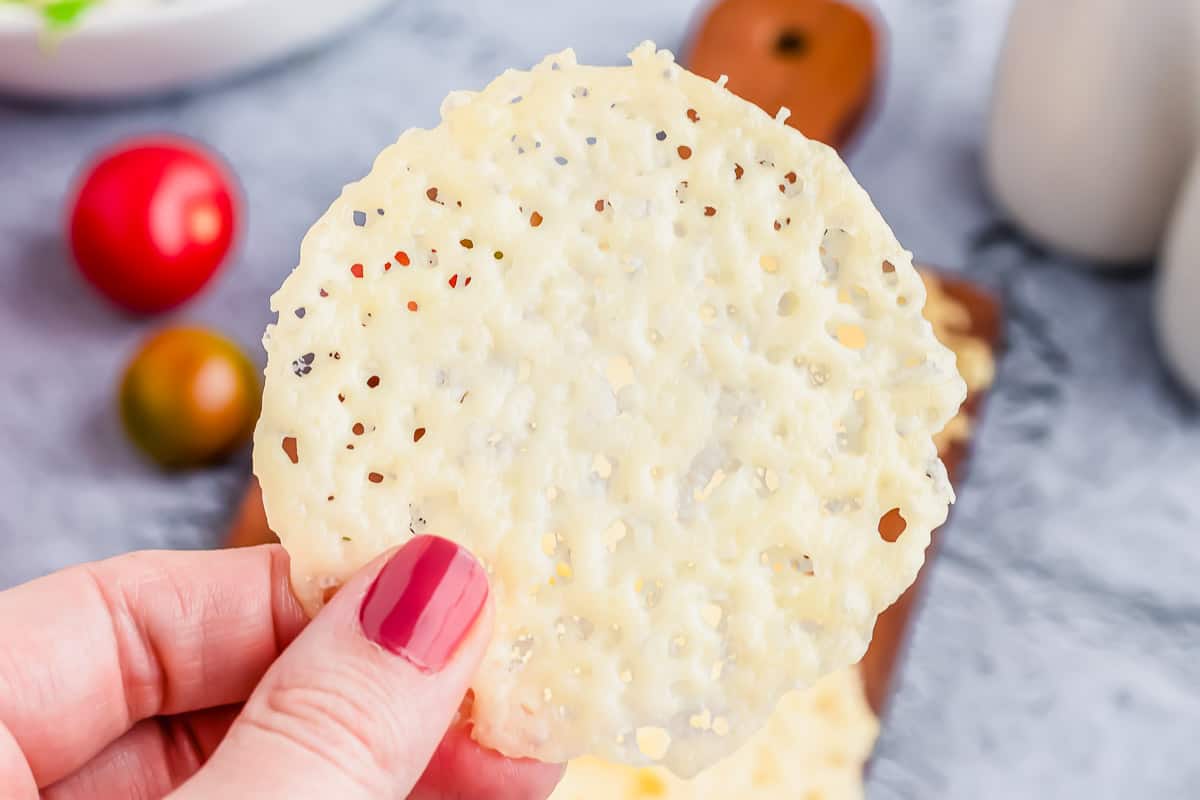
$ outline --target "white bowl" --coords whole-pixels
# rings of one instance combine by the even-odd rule
[[[392,0],[177,0],[159,5],[104,5],[89,10],[75,25],[60,36],[46,37],[40,16],[28,7],[0,2],[0,93],[53,100],[105,100],[159,93],[232,76],[316,44],[351,25]]]

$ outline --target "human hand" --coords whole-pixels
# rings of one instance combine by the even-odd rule
[[[277,545],[207,552],[141,552],[68,569],[0,593],[0,795],[15,798],[140,797],[192,797],[483,798],[510,800],[547,797],[562,774],[560,766],[507,758],[474,744],[464,726],[451,724],[492,632],[485,573],[466,551],[441,538],[422,536],[363,568],[309,624],[289,588],[287,554]]]

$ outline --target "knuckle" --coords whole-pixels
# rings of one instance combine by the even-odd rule
[[[267,687],[261,701],[247,706],[246,722],[293,747],[319,759],[363,788],[373,792],[386,791],[398,775],[419,775],[420,765],[412,763],[401,743],[407,740],[392,701],[379,680],[368,671],[343,663],[281,675]]]

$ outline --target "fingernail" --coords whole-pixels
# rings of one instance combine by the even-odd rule
[[[487,578],[480,564],[467,550],[446,539],[427,535],[414,538],[392,556],[384,566],[367,592],[360,608],[360,623],[366,636],[386,649],[403,657],[423,671],[436,672],[447,663],[480,614],[488,594]]]

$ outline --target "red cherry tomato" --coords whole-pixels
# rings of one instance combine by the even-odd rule
[[[213,276],[225,258],[236,235],[238,205],[231,178],[224,166],[194,143],[177,137],[129,141],[101,156],[83,175],[70,215],[70,241],[75,260],[86,279],[119,306],[141,314],[165,311],[189,299]]]

